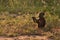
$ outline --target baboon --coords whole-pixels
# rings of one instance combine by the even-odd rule
[[[32,17],[33,21],[38,24],[38,28],[44,28],[46,23],[46,21],[44,17],[45,13],[43,12],[42,11],[39,15],[39,19],[37,19],[34,17]]]

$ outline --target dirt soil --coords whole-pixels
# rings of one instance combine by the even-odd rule
[[[0,37],[0,40],[49,40],[48,37],[49,36],[45,36],[33,35],[28,36],[26,35],[20,35],[22,36],[12,37]]]

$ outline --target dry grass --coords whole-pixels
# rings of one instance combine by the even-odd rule
[[[17,14],[14,14],[14,13],[9,13],[9,12],[2,12],[0,13],[0,35],[2,35],[2,36],[11,36],[12,37],[13,36],[21,35],[21,34],[35,34],[35,33],[38,33],[38,31],[37,31],[37,24],[33,22],[33,20],[32,20],[32,16],[35,16],[37,18],[39,17],[37,16],[38,14],[36,14],[34,13],[34,15],[33,14],[29,14],[30,13],[22,14],[21,12],[18,12]],[[47,36],[53,36],[56,37],[57,39],[59,39],[54,32],[56,32],[57,33],[57,35],[60,35],[60,32],[57,31],[55,31],[56,29],[53,29],[53,28],[56,28],[56,27],[59,28],[60,27],[59,23],[60,24],[59,22],[60,22],[58,16],[53,15],[49,14],[49,12],[46,12],[45,17],[46,18],[46,27],[43,30],[44,30],[43,34],[47,35]],[[58,28],[57,30],[59,30]],[[49,34],[49,35],[48,35]]]

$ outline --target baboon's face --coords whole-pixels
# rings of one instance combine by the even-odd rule
[[[39,16],[40,19],[42,17],[46,14],[44,13],[40,13]]]

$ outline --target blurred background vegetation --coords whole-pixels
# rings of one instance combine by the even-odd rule
[[[36,31],[37,27],[37,24],[33,22],[32,17],[35,16],[38,20],[38,14],[42,11],[46,11],[45,15],[46,23],[46,28],[44,28],[45,31],[49,31],[53,34],[60,35],[60,30],[59,32],[60,24],[60,0],[0,0],[0,35],[4,36],[2,35],[9,36],[14,36],[22,34],[28,34],[37,33],[37,29]],[[58,39],[59,40],[59,38],[55,38]],[[56,30],[56,31],[55,32],[55,30]],[[57,31],[58,31],[58,32],[57,33]]]

